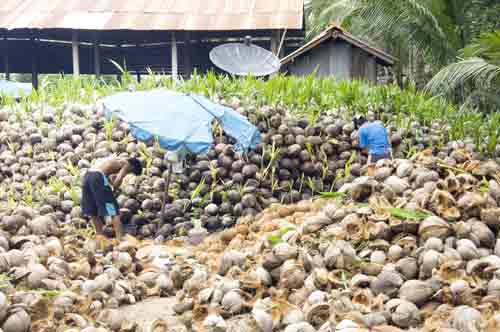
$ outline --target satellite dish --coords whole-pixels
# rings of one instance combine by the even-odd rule
[[[273,74],[279,70],[281,64],[279,58],[277,57],[271,52],[263,48],[250,43],[250,37],[245,37],[245,43],[229,43],[218,46],[212,49],[209,55],[210,59],[216,66],[225,71],[235,75],[242,76],[250,75],[257,76],[265,76]]]

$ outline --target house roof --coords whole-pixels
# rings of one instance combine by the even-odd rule
[[[170,30],[201,31],[281,29],[298,30],[303,28],[303,20],[304,0],[123,0],[3,0],[0,5],[0,29],[67,29],[90,30]]]
[[[340,39],[362,49],[376,57],[378,61],[383,63],[383,64],[392,66],[398,58],[396,58],[380,49],[374,47],[348,33],[338,26],[332,25],[310,41],[281,60],[282,65],[292,62],[299,56],[313,49],[326,41],[331,39],[335,40]]]

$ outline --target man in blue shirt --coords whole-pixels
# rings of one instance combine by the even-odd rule
[[[361,149],[368,149],[368,165],[375,163],[379,160],[392,158],[392,150],[390,145],[388,132],[381,121],[368,121],[363,117],[361,116],[354,119],[355,128],[358,129],[359,145]]]

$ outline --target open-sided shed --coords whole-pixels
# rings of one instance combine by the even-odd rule
[[[276,52],[283,39],[280,55],[300,44],[304,34],[304,0],[212,0],[208,1],[196,0],[4,0],[0,5],[0,53],[3,59],[0,63],[0,71],[7,73],[33,73],[35,86],[38,73],[117,74],[117,69],[108,59],[112,59],[121,64],[126,64],[127,70],[138,73],[145,73],[148,68],[156,72],[188,76],[195,68],[202,72],[212,68],[208,54],[211,49],[223,42],[242,39],[246,35],[252,36],[254,43]]]
[[[340,79],[344,79],[348,80],[357,78],[376,82],[377,78],[377,66],[392,66],[397,59],[380,49],[374,47],[348,33],[338,26],[332,25],[309,42],[281,59],[282,71],[290,74],[300,76],[312,74],[316,69],[316,75],[320,77],[325,77],[332,76]]]

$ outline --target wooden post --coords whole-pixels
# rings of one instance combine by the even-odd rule
[[[4,36],[3,45],[3,52],[4,52],[3,56],[5,73],[5,78],[8,82],[10,80],[10,76],[9,59],[9,49],[8,40],[7,36]]]
[[[32,35],[31,39],[32,43],[32,55],[31,53],[32,61],[32,84],[34,89],[38,91],[38,58],[37,54],[38,50],[38,41],[35,35]]]
[[[191,35],[189,31],[186,31],[184,35],[184,54],[183,58],[185,71],[185,76],[186,78],[190,78],[193,70],[192,61],[192,56],[191,39]]]
[[[74,78],[78,78],[80,74],[79,52],[78,31],[74,30],[72,36],[72,48],[73,68],[73,72]]]
[[[94,57],[94,73],[97,78],[100,76],[101,72],[100,51],[99,42],[96,37],[93,45]]]
[[[272,31],[270,45],[270,49],[273,54],[277,56],[278,56],[277,54],[279,49],[280,41],[280,31],[278,30],[274,30],[276,31]]]
[[[178,61],[177,44],[176,39],[175,32],[172,32],[171,41],[171,59],[172,73],[171,73],[173,78],[176,79],[178,78]]]

